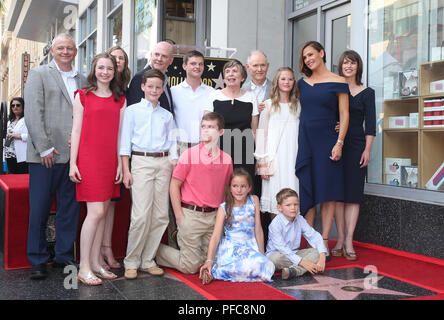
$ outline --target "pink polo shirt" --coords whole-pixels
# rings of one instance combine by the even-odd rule
[[[226,153],[221,150],[218,155],[213,155],[208,152],[203,143],[199,144],[186,150],[179,158],[178,163],[173,172],[173,177],[183,182],[181,188],[181,201],[190,204],[196,205],[202,207],[209,207],[218,208],[223,201],[224,189],[228,182],[233,171],[232,158]]]

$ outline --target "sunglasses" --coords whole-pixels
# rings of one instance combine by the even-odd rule
[[[14,109],[14,107],[20,107],[23,105],[19,104],[13,104],[11,105]]]

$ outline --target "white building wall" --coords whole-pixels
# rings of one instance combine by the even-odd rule
[[[228,0],[228,5],[227,30],[226,34],[228,47],[237,49],[237,53],[234,57],[245,63],[250,52],[257,49],[263,51],[267,56],[270,63],[270,68],[267,76],[272,79],[278,68],[284,66],[285,38],[285,27],[286,21],[284,0],[244,0],[240,1],[232,0]],[[219,11],[212,11],[212,21],[219,15]],[[218,40],[213,38],[213,23],[212,25],[212,45]],[[220,2],[218,0],[212,2]]]

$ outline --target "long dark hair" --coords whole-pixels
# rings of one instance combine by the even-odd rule
[[[12,99],[11,99],[10,103],[10,107],[8,120],[10,121],[14,121],[16,117],[14,113],[13,112],[12,107],[13,101],[17,101],[21,103],[23,112],[22,113],[19,118],[20,120],[23,116],[24,118],[24,113],[25,103],[23,98],[21,97],[16,97]]]
[[[226,216],[226,220],[228,224],[229,227],[231,227],[232,221],[232,211],[234,203],[234,198],[232,194],[230,189],[231,185],[231,183],[234,177],[242,176],[246,178],[249,185],[253,190],[253,183],[252,178],[248,172],[243,168],[241,167],[237,167],[239,168],[235,168],[229,179],[228,185],[226,187],[225,185],[224,197]],[[248,194],[251,194],[251,190],[250,193]]]
[[[324,47],[319,42],[315,41],[310,41],[306,43],[305,43],[300,52],[299,67],[299,71],[308,77],[310,77],[313,73],[311,69],[306,66],[303,56],[303,51],[309,46],[318,51],[319,52],[324,51],[324,55],[323,60],[325,64],[326,62],[326,55]]]
[[[117,63],[114,57],[108,53],[105,52],[95,55],[92,61],[91,68],[90,72],[87,78],[87,83],[84,87],[86,90],[85,94],[89,92],[97,89],[97,79],[95,74],[95,70],[99,59],[104,58],[111,60],[113,64],[114,68],[114,76],[110,83],[110,88],[114,96],[114,101],[119,101],[123,94],[121,91],[121,86],[117,76],[118,71],[117,70]]]
[[[338,72],[340,76],[344,76],[342,68],[344,61],[346,58],[356,63],[357,63],[357,71],[355,79],[357,85],[362,85],[363,62],[360,56],[356,51],[352,50],[348,50],[344,52],[343,52],[339,59],[338,68],[339,72]]]
[[[131,79],[131,72],[128,66],[129,64],[129,59],[127,53],[119,46],[114,46],[110,48],[106,51],[106,52],[110,54],[114,51],[119,50],[121,50],[123,53],[125,61],[125,64],[123,72],[117,72],[117,77],[121,84],[121,90],[125,92],[128,88],[129,83]]]

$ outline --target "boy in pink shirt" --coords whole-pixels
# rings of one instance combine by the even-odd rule
[[[218,147],[219,138],[224,134],[224,119],[219,113],[209,112],[203,116],[201,126],[201,143],[187,150],[181,155],[174,171],[170,185],[170,197],[178,228],[177,239],[179,250],[166,245],[160,244],[156,257],[157,263],[167,267],[171,267],[188,274],[197,273],[200,265],[204,262],[215,221],[218,206],[223,202],[224,189],[233,170],[232,158]]]

